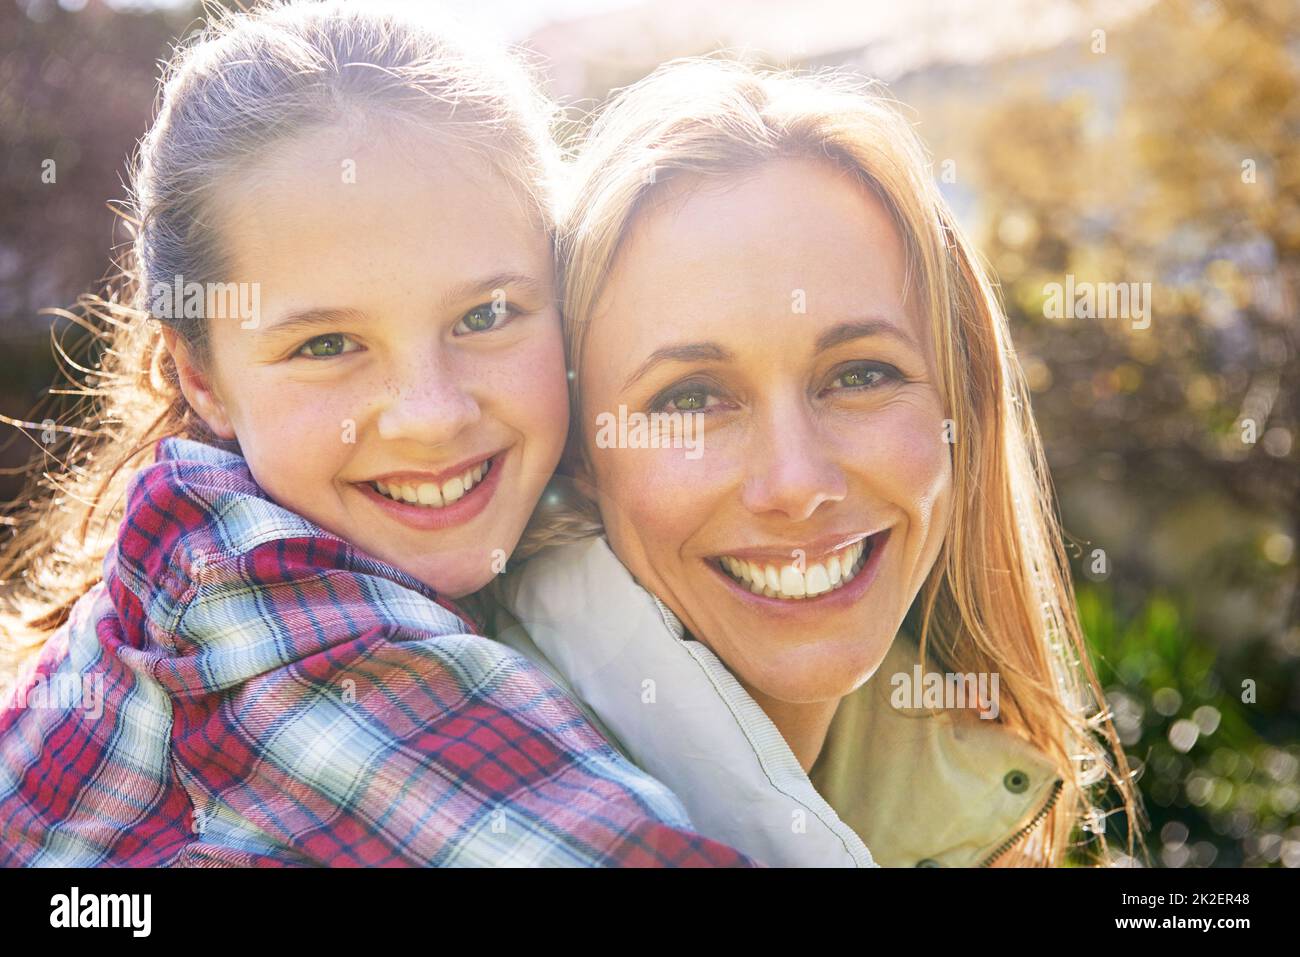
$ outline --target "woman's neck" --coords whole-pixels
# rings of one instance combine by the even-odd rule
[[[825,739],[840,699],[803,703],[793,703],[771,698],[742,682],[743,687],[768,716],[790,747],[805,773],[810,772],[824,745]]]

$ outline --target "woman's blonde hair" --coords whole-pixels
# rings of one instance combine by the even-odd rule
[[[477,150],[529,200],[540,227],[554,233],[554,191],[562,161],[553,134],[554,111],[522,58],[409,8],[338,0],[292,0],[265,4],[245,13],[214,9],[202,28],[178,47],[163,73],[155,121],[138,148],[125,217],[133,237],[105,296],[85,296],[64,316],[93,336],[89,351],[99,358],[82,365],[56,342],[61,368],[81,400],[66,424],[9,422],[49,437],[31,489],[3,521],[14,528],[0,555],[0,692],[96,580],[121,517],[125,486],[160,438],[175,436],[215,441],[179,391],[175,368],[163,344],[159,319],[174,327],[199,362],[207,358],[204,320],[150,316],[148,291],[157,283],[220,281],[227,259],[211,213],[231,172],[252,168],[270,147],[316,128],[359,121],[414,127]]]
[[[1066,785],[1032,840],[1020,842],[1009,856],[1011,863],[1060,864],[1075,825],[1098,820],[1089,793],[1109,774],[1128,815],[1128,853],[1145,822],[1128,766],[1086,652],[1055,512],[1049,474],[1030,408],[1030,399],[995,290],[935,185],[928,157],[909,124],[873,84],[836,74],[813,76],[758,69],[723,58],[676,60],[620,93],[597,117],[577,161],[559,231],[559,263],[569,369],[581,371],[593,313],[624,241],[648,199],[672,181],[734,179],[778,158],[812,158],[845,169],[873,191],[892,215],[906,246],[909,288],[930,318],[942,392],[954,427],[954,513],[943,548],[912,609],[923,657],[931,646],[948,671],[1000,674],[1003,721],[1053,759]],[[542,518],[528,536],[525,551],[600,531],[599,512],[590,499],[577,498],[565,511]],[[574,413],[568,456],[586,456],[579,415]],[[574,409],[581,409],[581,375],[571,384]],[[1110,860],[1103,841],[1096,857]]]

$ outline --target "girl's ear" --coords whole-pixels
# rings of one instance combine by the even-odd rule
[[[171,327],[164,325],[162,331],[164,343],[175,365],[181,390],[188,403],[218,438],[233,440],[236,436],[223,402],[212,387],[209,377],[198,365],[183,338]]]

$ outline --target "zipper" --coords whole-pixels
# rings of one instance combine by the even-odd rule
[[[1003,855],[1019,840],[1041,822],[1046,815],[1051,811],[1063,789],[1063,780],[1059,779],[1054,783],[1052,792],[1047,801],[1029,821],[1008,838],[990,855],[978,866],[983,867],[990,867],[994,861]]]

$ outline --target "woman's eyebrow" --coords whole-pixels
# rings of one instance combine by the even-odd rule
[[[883,319],[866,319],[840,323],[819,335],[814,346],[817,352],[825,351],[843,343],[872,336],[881,336],[894,339],[914,349],[919,349],[912,335],[904,328]],[[717,343],[703,341],[675,344],[657,349],[629,376],[623,388],[628,388],[659,364],[665,362],[726,362],[735,358],[732,353]]]
[[[625,383],[624,389],[629,388],[656,366],[664,362],[725,362],[734,358],[732,353],[714,342],[694,342],[674,344],[656,349],[632,374]]]
[[[901,326],[883,319],[870,318],[843,322],[823,332],[817,339],[815,348],[817,352],[825,351],[841,344],[863,338],[878,336],[894,339],[920,352],[919,347],[910,332]]]

